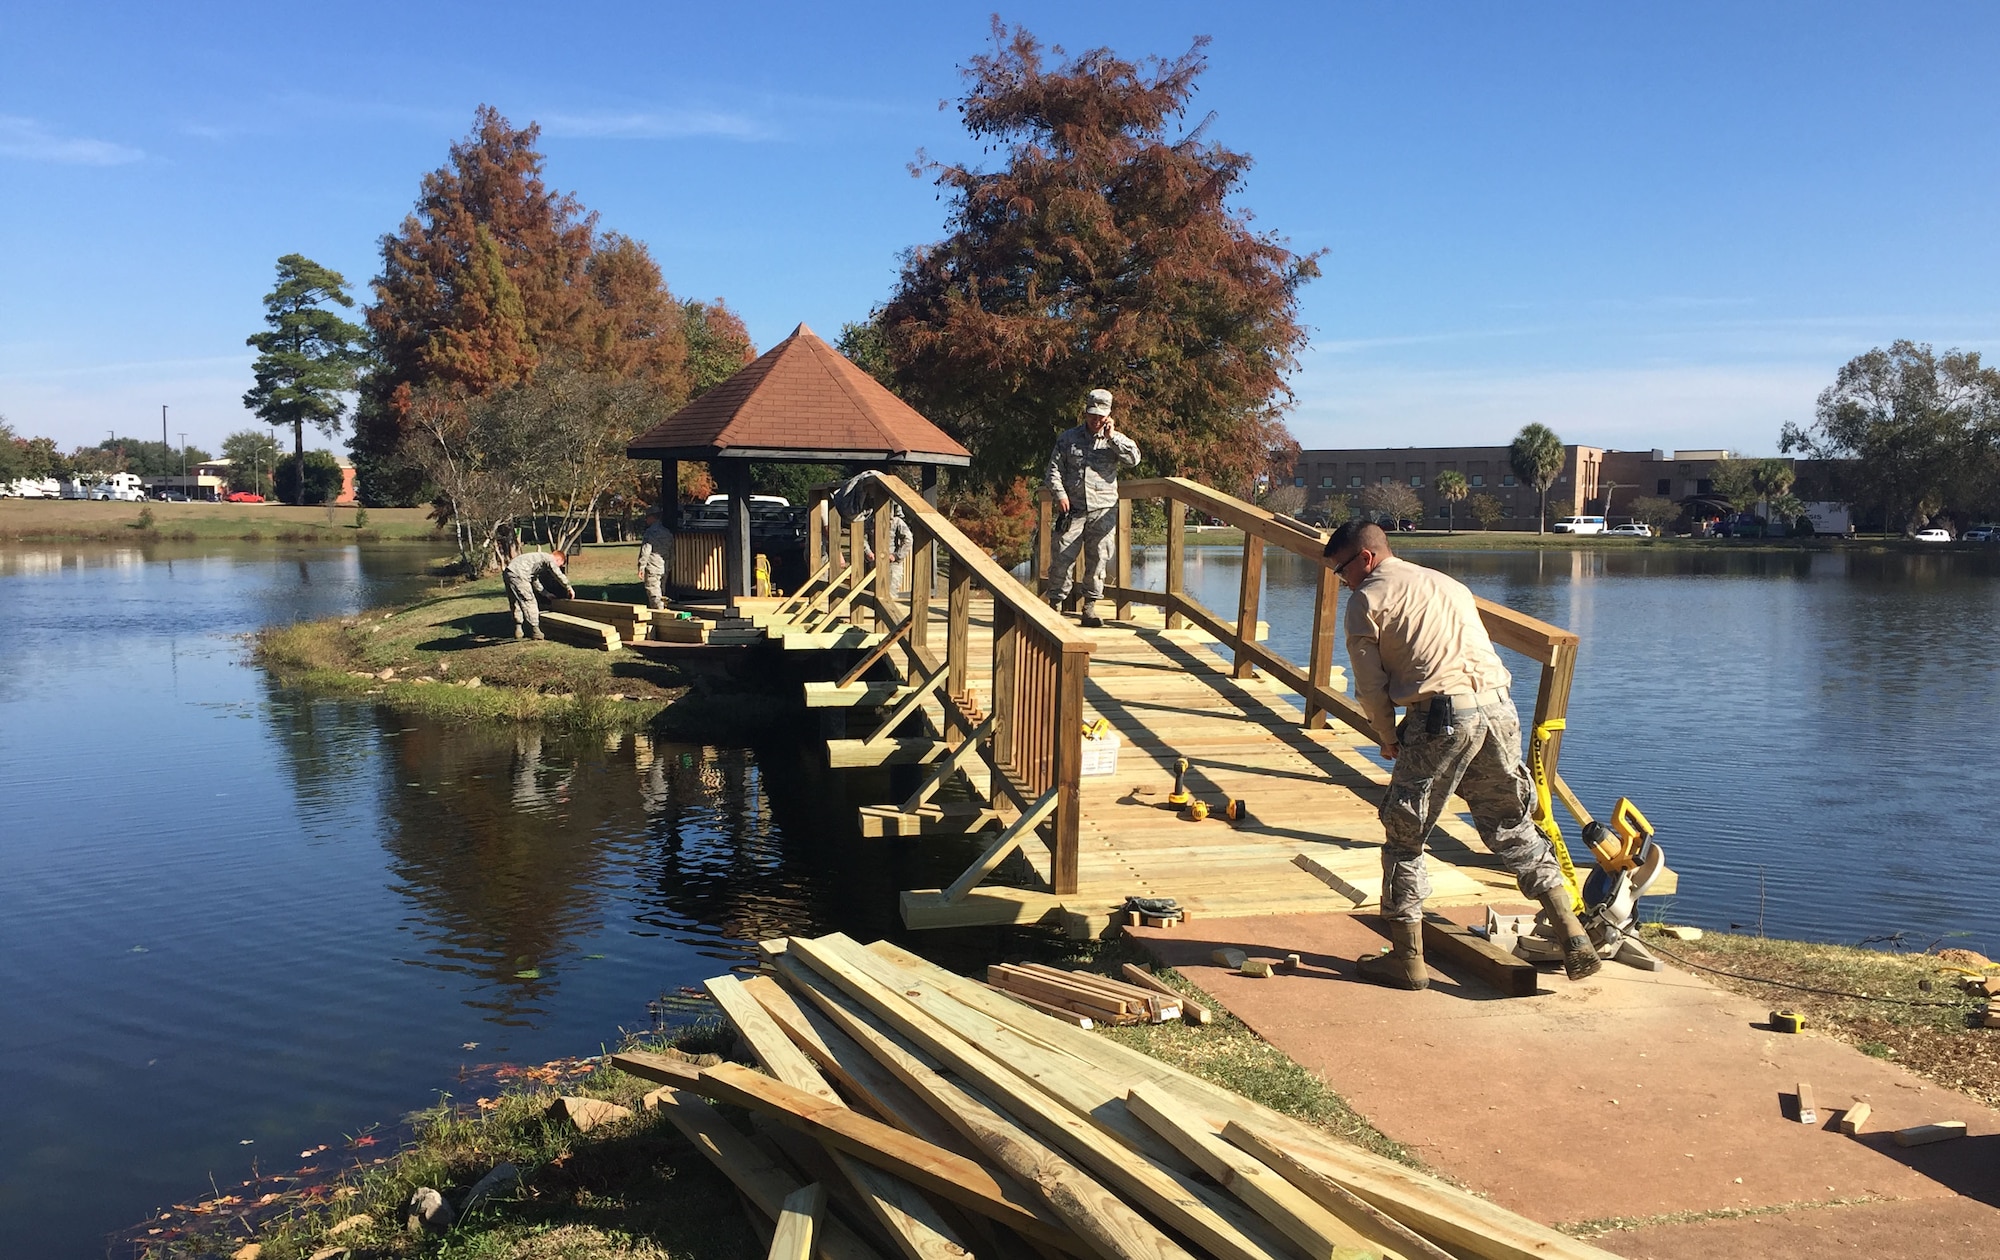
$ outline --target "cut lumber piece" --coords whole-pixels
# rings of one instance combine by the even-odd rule
[[[1003,964],[988,966],[987,979],[992,986],[1016,991],[1041,1000],[1102,1018],[1102,1022],[1144,1022],[1150,1010],[1143,1002],[1133,1003],[1095,991],[1084,986],[1065,984]]]
[[[611,1066],[643,1079],[686,1089],[696,1089],[699,1083],[701,1068],[681,1060],[648,1052],[624,1051],[611,1056]]]
[[[1435,955],[1462,968],[1507,997],[1534,996],[1539,990],[1538,974],[1533,965],[1500,948],[1484,937],[1435,913],[1428,913],[1423,924],[1424,950],[1427,956]]]
[[[1020,1021],[1039,1041],[1063,1052],[1066,1069],[1061,1076],[1041,1076],[1043,1087],[1082,1115],[1092,1115],[1124,1140],[1127,1132],[1109,1121],[1126,1111],[1121,1099],[1135,1083],[1154,1082],[1218,1127],[1233,1119],[1359,1197],[1457,1253],[1486,1260],[1615,1260],[1611,1254],[1394,1162],[1361,1149],[1126,1046],[1048,1021],[892,943],[877,941],[863,951],[886,965],[899,988],[927,985],[1002,1023]],[[1136,1150],[1156,1139],[1147,1129]]]
[[[835,1154],[835,1162],[854,1187],[866,1207],[907,1260],[969,1260],[971,1252],[952,1225],[924,1195],[907,1182],[844,1154]]]
[[[1075,1011],[1016,992],[995,986],[989,985],[1012,1000],[1023,1004],[1051,1018],[1077,1028],[1087,1030],[1095,1027],[1097,1022],[1092,1016]]]
[[[809,1260],[826,1204],[826,1189],[816,1182],[794,1191],[782,1201],[776,1223],[774,1235],[767,1254],[768,1260]]]
[[[674,619],[658,619],[649,623],[646,638],[651,641],[674,643],[707,643],[712,633],[706,623],[698,619]]]
[[[1797,1118],[1799,1123],[1809,1126],[1816,1126],[1819,1121],[1815,1097],[1810,1082],[1799,1082],[1796,1094],[1798,1111]]]
[[[1215,948],[1211,953],[1211,961],[1216,964],[1234,970],[1243,966],[1248,957],[1244,951],[1230,947]]]
[[[1212,1023],[1212,1014],[1205,1006],[1184,996],[1153,974],[1136,964],[1126,963],[1121,966],[1121,973],[1133,984],[1153,989],[1180,1002],[1184,1021],[1190,1024],[1203,1025]]]
[[[1953,1120],[1915,1126],[1894,1131],[1893,1138],[1898,1146],[1913,1147],[1964,1137],[1967,1133],[1967,1123]]]
[[[786,1198],[801,1184],[764,1155],[752,1142],[695,1095],[669,1087],[657,1092],[657,1105],[683,1135],[700,1150],[765,1217],[776,1219]],[[814,1242],[814,1254],[822,1260],[882,1260],[879,1253],[837,1220],[826,1222]]]
[[[774,1116],[825,1145],[899,1176],[924,1189],[1071,1254],[1089,1254],[1089,1243],[1040,1216],[1033,1204],[1018,1201],[979,1164],[898,1130],[739,1065],[726,1064],[702,1071],[702,1088],[713,1098]]]
[[[622,645],[617,631],[610,625],[559,612],[543,612],[538,620],[549,637],[571,644],[608,651],[618,650]]]
[[[756,998],[745,990],[742,982],[733,976],[719,976],[704,982],[705,987],[760,1063],[778,1080],[836,1105],[845,1105],[813,1064],[782,1030]]]
[[[1872,1112],[1872,1105],[1864,1101],[1856,1103],[1845,1110],[1838,1122],[1838,1131],[1844,1135],[1855,1136],[1861,1133]]]
[[[870,838],[933,835],[966,835],[985,830],[1004,821],[999,811],[973,802],[943,804],[925,804],[913,810],[902,810],[892,805],[866,805],[859,808],[860,834]]]
[[[1369,898],[1369,894],[1312,856],[1301,853],[1292,858],[1294,865],[1312,875],[1356,906],[1364,904]]]
[[[944,740],[924,737],[909,737],[873,741],[861,739],[840,739],[826,740],[830,768],[858,768],[913,764],[927,764],[948,753],[951,749]]]
[[[653,613],[646,604],[600,600],[559,598],[544,601],[544,606],[554,611],[600,621],[646,622],[652,619]]]
[[[1224,1127],[1222,1137],[1276,1173],[1370,1241],[1412,1260],[1455,1260],[1448,1253],[1392,1217],[1233,1121]]]
[[[912,930],[972,926],[1035,924],[1063,906],[1065,897],[1028,889],[989,887],[974,890],[959,900],[947,900],[941,890],[905,890],[899,896],[899,913],[904,926]]]
[[[805,706],[809,708],[877,707],[895,704],[914,690],[906,685],[892,681],[860,682],[843,685],[831,682],[809,682],[804,683]]]
[[[1275,1239],[1262,1239],[1217,1205],[1227,1196],[1215,1196],[1186,1175],[1193,1165],[1177,1155],[1177,1167],[1168,1167],[1110,1138],[1090,1121],[1033,1086],[1070,1069],[1042,1047],[988,1019],[982,1031],[980,1013],[955,1002],[939,1001],[916,988],[916,1006],[905,989],[892,989],[869,971],[868,963],[881,963],[840,936],[811,941],[794,938],[787,962],[802,961],[900,1034],[942,1062],[1030,1132],[1056,1145],[1165,1222],[1223,1260],[1270,1260],[1283,1251]],[[1118,1116],[1095,1116],[1099,1123],[1142,1126],[1120,1107]],[[961,1036],[951,1021],[978,1037],[988,1034],[987,1044]],[[973,987],[975,991],[1004,1007],[1009,1000]],[[1088,1038],[1090,1034],[1063,1029],[1037,1014],[1039,1023]]]
[[[1212,1177],[1272,1224],[1313,1260],[1358,1260],[1362,1257],[1381,1257],[1384,1251],[1258,1160],[1218,1138],[1205,1123],[1187,1114],[1176,1100],[1152,1086],[1135,1086],[1126,1099],[1128,1108]]]
[[[884,636],[878,632],[863,631],[852,627],[830,631],[806,631],[774,626],[769,628],[769,637],[779,641],[784,649],[789,651],[869,648],[878,645]]]

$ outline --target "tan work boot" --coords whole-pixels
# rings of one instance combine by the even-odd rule
[[[1095,613],[1095,600],[1087,599],[1082,600],[1079,624],[1084,628],[1101,628],[1104,623]]]
[[[1391,947],[1387,952],[1358,960],[1357,969],[1362,979],[1390,987],[1408,990],[1422,990],[1428,987],[1428,975],[1422,952],[1422,926],[1421,922],[1389,921]]]
[[[1570,896],[1565,888],[1542,895],[1541,901],[1564,944],[1563,965],[1568,978],[1574,982],[1601,970],[1602,963],[1591,940],[1575,914]]]

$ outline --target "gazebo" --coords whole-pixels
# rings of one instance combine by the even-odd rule
[[[725,544],[725,594],[732,597],[751,594],[750,471],[751,462],[840,464],[853,471],[919,465],[925,497],[934,500],[939,467],[969,465],[970,452],[800,323],[790,336],[664,421],[627,443],[628,458],[661,461],[663,499],[675,492],[679,460],[707,461],[721,490],[730,500]]]

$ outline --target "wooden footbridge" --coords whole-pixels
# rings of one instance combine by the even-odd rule
[[[1088,632],[1055,614],[1038,595],[1040,577],[1017,581],[904,481],[878,474],[866,488],[869,507],[899,506],[915,537],[907,594],[891,590],[889,510],[874,511],[872,563],[860,519],[844,525],[823,500],[814,505],[808,540],[810,580],[789,598],[739,602],[739,610],[788,647],[857,647],[865,653],[840,680],[806,685],[809,706],[845,709],[848,735],[826,741],[831,766],[923,765],[921,783],[905,797],[862,809],[863,831],[925,844],[944,834],[983,840],[978,857],[948,888],[904,891],[901,912],[909,928],[1044,923],[1094,936],[1131,896],[1174,897],[1195,918],[1358,909],[1379,899],[1381,830],[1375,809],[1388,773],[1366,754],[1377,738],[1333,662],[1340,585],[1322,568],[1307,663],[1293,663],[1265,645],[1259,620],[1264,551],[1272,546],[1317,559],[1325,536],[1186,479],[1131,480],[1121,486],[1114,622]],[[1480,609],[1493,640],[1540,665],[1535,721],[1564,716],[1578,636],[1485,600]],[[1237,606],[1226,614],[1201,605],[1183,589],[1184,509],[1191,508],[1243,531],[1244,562]],[[1464,818],[1448,812],[1432,841],[1433,904],[1460,904],[1510,894],[1515,886]],[[1164,591],[1135,590],[1131,580],[1132,503],[1144,499],[1165,501],[1167,563]],[[1186,787],[1211,807],[1207,819],[1187,822],[1167,801],[1178,758],[1190,763]],[[1107,741],[1084,738],[1099,718],[1118,736],[1115,773],[1085,773],[1086,757],[1102,763]],[[1560,735],[1545,754],[1554,791],[1581,817],[1583,812],[1555,769]],[[1044,502],[1036,574],[1047,570],[1049,510]],[[1225,817],[1229,800],[1245,802],[1247,817]]]

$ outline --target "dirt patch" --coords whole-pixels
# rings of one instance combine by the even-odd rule
[[[1949,962],[1935,954],[1901,953],[1709,932],[1697,941],[1679,941],[1654,930],[1646,942],[1673,963],[1694,969],[1717,985],[1805,1017],[1807,1030],[1840,1040],[1990,1106],[2000,1105],[2000,1030],[1978,1026],[1987,999],[1967,992],[1963,985],[1973,975],[2000,976],[2000,969]]]

